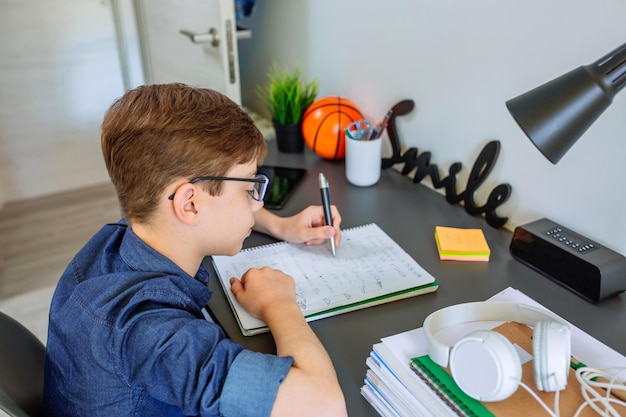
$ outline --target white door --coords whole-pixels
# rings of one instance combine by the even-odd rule
[[[139,0],[135,2],[140,44],[146,84],[178,82],[211,88],[222,92],[241,105],[241,97],[236,23],[234,13],[234,0]]]

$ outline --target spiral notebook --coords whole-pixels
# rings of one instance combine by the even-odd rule
[[[269,331],[265,323],[249,314],[238,304],[230,290],[229,277],[239,277],[250,268],[259,268],[265,266],[281,270],[293,277],[296,283],[296,299],[307,321],[311,321],[422,294],[436,291],[439,283],[375,223],[342,230],[342,239],[335,258],[331,255],[327,244],[312,246],[282,242],[246,249],[234,256],[212,256],[212,262],[243,334],[247,336]]]

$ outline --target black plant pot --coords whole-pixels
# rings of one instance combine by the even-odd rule
[[[275,129],[278,151],[285,153],[300,153],[304,151],[304,141],[302,133],[302,128],[301,124],[281,124],[274,122],[273,123]]]

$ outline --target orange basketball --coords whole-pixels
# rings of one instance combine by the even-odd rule
[[[355,103],[341,96],[329,96],[317,100],[308,107],[303,116],[302,129],[304,140],[308,147],[318,155],[327,159],[341,159],[345,157],[345,128],[352,122],[364,118]]]

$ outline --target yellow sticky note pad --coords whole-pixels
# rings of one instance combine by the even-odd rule
[[[439,253],[440,259],[445,260],[481,261],[485,262],[489,260],[490,253],[490,249],[483,233],[481,229],[468,229],[436,226],[435,236]]]

